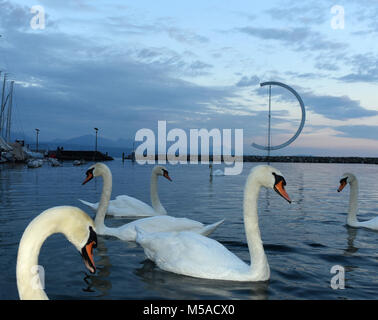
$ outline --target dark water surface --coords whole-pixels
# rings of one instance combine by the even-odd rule
[[[349,187],[341,193],[336,192],[340,176],[347,171],[355,173],[360,183],[359,208],[359,220],[368,220],[378,215],[378,166],[358,164],[298,164],[274,163],[275,168],[281,170],[287,182],[287,190],[293,201],[290,205],[271,190],[262,189],[259,201],[259,217],[261,233],[271,270],[271,281],[259,283],[244,283],[196,279],[163,271],[146,259],[142,248],[134,243],[126,242],[110,237],[99,236],[99,245],[95,251],[96,275],[89,275],[77,250],[61,235],[54,235],[47,239],[40,252],[39,263],[44,267],[46,291],[50,299],[376,299],[378,283],[378,232],[364,229],[354,229],[346,226],[346,214],[348,205]],[[81,208],[94,218],[94,212],[79,202],[79,198],[97,203],[101,194],[102,182],[100,177],[82,187],[86,169],[90,164],[78,167],[67,161],[63,167],[50,167],[46,162],[41,168],[29,169],[24,165],[2,164],[0,168],[0,299],[18,299],[16,283],[16,260],[18,244],[24,230],[30,221],[45,209],[59,205],[73,205]],[[215,177],[209,181],[209,170],[207,165],[166,165],[173,182],[159,178],[159,195],[170,216],[186,217],[206,223],[212,223],[223,218],[227,219],[211,236],[248,263],[249,254],[244,231],[242,212],[243,188],[249,171],[257,163],[245,163],[242,175]],[[134,164],[118,160],[107,162],[113,174],[113,200],[116,195],[127,194],[150,204],[149,193],[150,174],[153,166]],[[335,264],[345,267],[345,290],[333,290],[329,284],[333,276],[330,271]],[[107,226],[119,226],[132,220],[123,218],[106,218]],[[224,167],[215,165],[214,170]]]

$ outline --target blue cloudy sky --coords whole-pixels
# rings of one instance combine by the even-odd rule
[[[102,137],[113,139],[123,138],[132,139],[139,128],[157,130],[157,120],[166,120],[169,129],[212,128],[244,128],[244,154],[259,153],[249,145],[253,142],[266,144],[268,96],[266,87],[260,88],[259,83],[266,81],[280,81],[292,86],[301,96],[306,106],[307,120],[302,134],[290,147],[275,154],[351,155],[378,156],[378,19],[378,0],[311,0],[306,2],[289,0],[245,1],[207,0],[197,1],[149,0],[132,1],[58,0],[0,0],[0,69],[9,72],[9,78],[16,81],[14,130],[33,136],[35,127],[41,129],[41,139],[68,138],[94,133],[93,127],[98,127]],[[272,144],[281,144],[293,135],[300,121],[300,107],[285,90],[273,87],[272,91],[273,131]],[[34,5],[42,5],[46,14],[46,25],[44,30],[33,30],[29,24],[34,15],[29,9]],[[345,16],[344,29],[333,29],[331,23],[336,14],[330,10],[335,4],[343,7]]]

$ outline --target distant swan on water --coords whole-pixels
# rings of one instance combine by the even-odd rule
[[[41,159],[32,159],[28,161],[27,162],[27,166],[30,168],[37,168],[42,166],[43,164],[43,160]]]
[[[280,171],[270,166],[256,166],[249,175],[244,190],[243,206],[245,231],[250,255],[250,265],[244,262],[219,242],[192,232],[175,232],[147,233],[141,228],[137,228],[137,235],[136,242],[142,246],[147,257],[156,263],[158,267],[166,271],[193,277],[220,280],[245,281],[264,281],[270,279],[270,270],[261,239],[258,221],[258,198],[261,187],[274,189],[280,195],[289,202],[291,201],[284,187],[286,183]]]
[[[83,183],[83,185],[95,177],[102,176],[103,178],[103,186],[101,198],[97,211],[95,220],[96,232],[101,235],[109,235],[114,236],[122,240],[131,241],[135,241],[136,235],[136,228],[139,227],[148,232],[156,232],[179,231],[189,230],[206,236],[213,232],[225,220],[221,220],[211,225],[205,225],[197,221],[185,218],[178,218],[166,215],[152,217],[142,218],[118,227],[111,228],[104,225],[105,216],[112,190],[112,175],[110,169],[104,163],[97,163],[88,169],[86,174],[87,176]],[[163,170],[167,171],[164,167]]]
[[[131,217],[146,217],[153,216],[166,215],[167,211],[161,203],[158,194],[157,187],[158,177],[162,176],[168,180],[172,181],[169,176],[168,172],[164,167],[160,166],[155,166],[153,170],[151,175],[150,190],[151,206],[133,197],[125,195],[120,195],[116,197],[116,199],[109,201],[109,206],[108,206],[106,214],[115,216],[124,217],[128,216]],[[92,203],[79,199],[82,203],[90,207],[92,210],[97,211],[100,203]]]
[[[219,169],[218,169],[213,172],[213,166],[210,162],[209,166],[210,170],[210,176],[223,176],[225,175],[223,171]]]
[[[351,173],[344,173],[340,180],[340,185],[337,192],[341,192],[349,182],[350,187],[349,206],[347,217],[347,225],[354,227],[362,227],[371,229],[378,230],[378,216],[370,220],[361,222],[357,220],[358,206],[358,196],[359,188],[358,181],[355,175]]]

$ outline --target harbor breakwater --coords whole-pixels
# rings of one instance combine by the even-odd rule
[[[249,155],[243,155],[245,156],[228,157],[228,162],[232,161],[255,162],[280,162],[303,163],[348,163],[371,164],[378,164],[378,157],[346,157],[324,156],[271,156]],[[172,159],[172,155],[170,159],[165,155],[153,155],[150,160],[164,160],[168,162]],[[183,155],[176,158],[177,160],[191,162],[191,155]],[[206,160],[213,163],[213,157],[211,154]],[[201,162],[201,155],[195,156],[199,163]],[[128,155],[123,158],[126,159],[132,159],[132,155]],[[225,159],[222,155],[221,159],[222,163]]]
[[[248,156],[244,156],[243,159],[244,162],[287,162],[310,163],[347,163],[378,164],[378,157],[346,157],[312,156],[269,156],[271,157],[265,156],[256,156],[250,155]]]

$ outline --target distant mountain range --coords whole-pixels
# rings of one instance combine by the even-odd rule
[[[95,150],[95,135],[85,135],[81,136],[65,140],[66,139],[55,139],[49,142],[44,143],[51,149],[55,149],[58,147],[62,147],[67,150]],[[133,140],[131,139],[125,139],[121,138],[116,140],[109,139],[102,137],[98,139],[98,143],[97,150],[108,154],[113,157],[121,157],[123,152],[126,154],[130,154],[132,152]],[[43,143],[41,143],[42,148]]]
[[[58,147],[63,147],[64,150],[95,150],[95,135],[88,134],[68,139],[55,139],[48,141],[45,140],[39,141],[39,150],[54,150]],[[106,153],[114,158],[121,157],[123,152],[127,155],[131,155],[134,140],[121,138],[119,139],[110,139],[100,136],[98,138],[98,145],[97,150],[101,152]],[[24,134],[17,132],[11,133],[12,141],[16,139],[24,139],[26,145],[29,145],[29,148],[34,151],[36,148],[36,137],[27,136]],[[307,154],[306,150],[287,151],[282,154],[291,155],[296,155],[301,154],[304,156],[309,156],[310,152]],[[249,154],[264,155],[264,152],[260,152],[255,150],[250,150]],[[211,140],[209,146],[210,152],[212,149],[212,142]],[[280,156],[281,154],[276,152],[274,156]],[[135,143],[135,148],[141,143]],[[157,151],[157,145],[156,147],[156,153]]]
[[[68,139],[54,139],[50,141],[43,140],[39,142],[39,150],[53,150],[58,147],[62,147],[66,150],[95,150],[95,135],[88,134],[81,136]],[[123,152],[128,155],[132,152],[133,142],[135,142],[131,139],[126,139],[122,138],[115,140],[110,139],[102,137],[98,137],[98,143],[97,150],[103,153],[107,152],[110,156],[115,157],[121,157]],[[36,137],[30,137],[16,132],[11,135],[14,139],[24,139],[26,145],[33,150],[37,149],[36,148]]]

